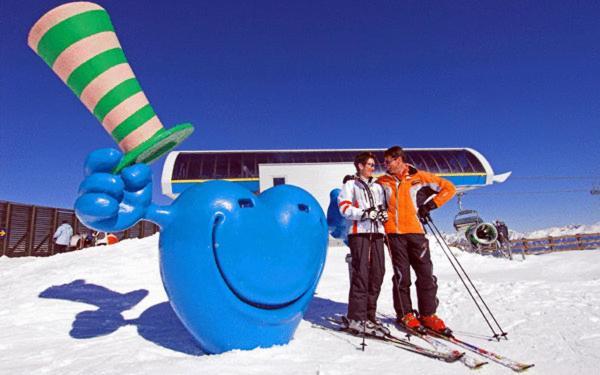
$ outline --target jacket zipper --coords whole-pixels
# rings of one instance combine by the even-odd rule
[[[399,214],[400,216],[399,209],[399,193],[401,181],[396,178],[397,179],[396,194],[396,212],[395,219],[396,229],[398,233],[399,234],[400,234],[399,221]]]

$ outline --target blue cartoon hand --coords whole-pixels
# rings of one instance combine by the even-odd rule
[[[79,189],[79,196],[75,204],[75,210],[78,217],[86,226],[99,231],[113,232],[124,230],[132,226],[146,215],[146,211],[151,204],[152,194],[152,181],[150,168],[144,164],[138,164],[125,168],[117,176],[111,173],[121,160],[122,153],[114,149],[99,149],[89,154],[85,163],[85,178]]]

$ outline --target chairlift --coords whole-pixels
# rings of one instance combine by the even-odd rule
[[[462,205],[462,200],[464,193],[458,193],[457,198],[460,211],[455,216],[453,224],[456,231],[464,233],[464,235],[473,247],[479,248],[484,245],[496,244],[498,233],[496,227],[491,223],[486,223],[480,216],[478,210],[464,209]]]
[[[462,203],[462,199],[464,196],[464,192],[457,193],[457,200],[459,211],[455,216],[453,224],[454,227],[457,232],[465,231],[472,227],[475,227],[479,224],[483,223],[483,221],[479,215],[478,210],[464,209]]]
[[[453,225],[456,231],[463,231],[469,228],[477,225],[483,223],[483,221],[479,215],[478,210],[463,209],[456,214],[453,223]]]

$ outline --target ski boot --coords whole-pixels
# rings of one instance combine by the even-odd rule
[[[372,324],[375,329],[381,332],[384,336],[388,336],[391,335],[391,331],[387,327],[382,324],[382,322],[376,319],[369,319],[367,323],[368,324]]]
[[[368,320],[364,321],[349,319],[346,317],[342,317],[342,325],[344,329],[353,334],[358,336],[363,335],[369,336],[384,337],[385,333],[377,328],[374,323]]]
[[[422,334],[426,333],[426,329],[422,326],[420,321],[417,318],[414,313],[411,312],[406,314],[401,318],[397,318],[397,322],[400,326],[405,328],[409,330],[415,331]]]
[[[445,336],[452,337],[452,330],[446,327],[445,323],[439,318],[434,314],[427,316],[421,316],[420,321],[423,326],[435,332]]]

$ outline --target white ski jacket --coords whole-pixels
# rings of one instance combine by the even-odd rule
[[[386,209],[386,202],[383,187],[372,178],[368,180],[362,179],[356,175],[354,178],[345,182],[338,197],[338,205],[341,215],[353,223],[349,228],[348,234],[369,233],[378,233],[385,234],[384,225],[380,222],[363,218],[364,210],[373,207],[377,209],[381,208]],[[369,197],[369,191],[372,198],[373,203]],[[360,178],[364,183],[359,182]],[[368,186],[368,191],[366,185]]]
[[[70,244],[71,237],[73,236],[73,231],[72,227],[68,224],[67,223],[63,223],[63,224],[59,226],[53,236],[54,241],[55,240],[56,245],[64,245],[69,246]]]

